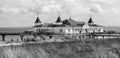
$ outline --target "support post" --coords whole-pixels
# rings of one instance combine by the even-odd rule
[[[5,35],[1,35],[2,37],[2,41],[5,41]]]
[[[33,36],[36,40],[37,35],[35,34],[33,34]]]
[[[36,40],[37,34],[33,34],[33,37],[35,37],[31,40]]]
[[[23,39],[24,35],[22,34],[19,36],[21,37],[21,41],[23,41]]]
[[[104,40],[104,36],[102,36],[103,38]]]

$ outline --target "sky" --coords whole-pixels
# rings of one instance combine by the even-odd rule
[[[62,21],[63,20],[68,19],[70,16],[71,14],[72,19],[76,20],[77,21],[82,21],[87,22],[89,20],[90,16],[91,15],[95,23],[100,25],[107,26],[120,26],[120,0],[0,0],[0,27],[26,27],[33,26],[34,24],[34,20],[35,22],[36,18],[38,15],[39,13],[40,20],[44,23],[51,23],[55,22],[58,16],[59,11],[60,13]]]

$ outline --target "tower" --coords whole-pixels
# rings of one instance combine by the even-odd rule
[[[92,15],[90,13],[90,17],[88,23],[89,24],[93,24],[94,22],[92,19]]]
[[[70,12],[70,16],[69,20],[73,19],[72,18],[71,14]]]
[[[62,24],[62,21],[60,16],[60,12],[58,12],[58,17],[56,21],[56,24]]]
[[[38,16],[35,22],[35,25],[41,25],[43,23],[41,22],[39,17]]]
[[[42,23],[39,17],[39,12],[37,12],[37,17],[35,23],[35,27],[37,25],[41,25]]]

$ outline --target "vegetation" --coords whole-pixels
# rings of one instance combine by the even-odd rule
[[[86,41],[79,41],[63,42],[59,42],[43,43],[30,43],[32,44],[28,43],[30,44],[26,43],[21,45],[17,45],[3,46],[0,47],[0,58],[120,58],[120,39],[105,39],[100,40],[94,39],[96,40]]]

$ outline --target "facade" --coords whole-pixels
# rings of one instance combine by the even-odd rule
[[[89,20],[83,27],[83,33],[97,33],[105,31],[103,30],[103,26],[95,24],[92,19],[91,16]]]
[[[38,16],[35,22],[34,31],[38,33],[43,32],[49,32],[57,34],[73,35],[78,35],[82,33],[90,33],[99,32],[103,32],[103,26],[102,26],[95,24],[94,23],[91,17],[90,18],[88,22],[87,23],[83,22],[79,22],[74,20],[70,18],[63,21],[61,19],[59,15],[58,18],[55,23],[42,23],[39,18]]]

